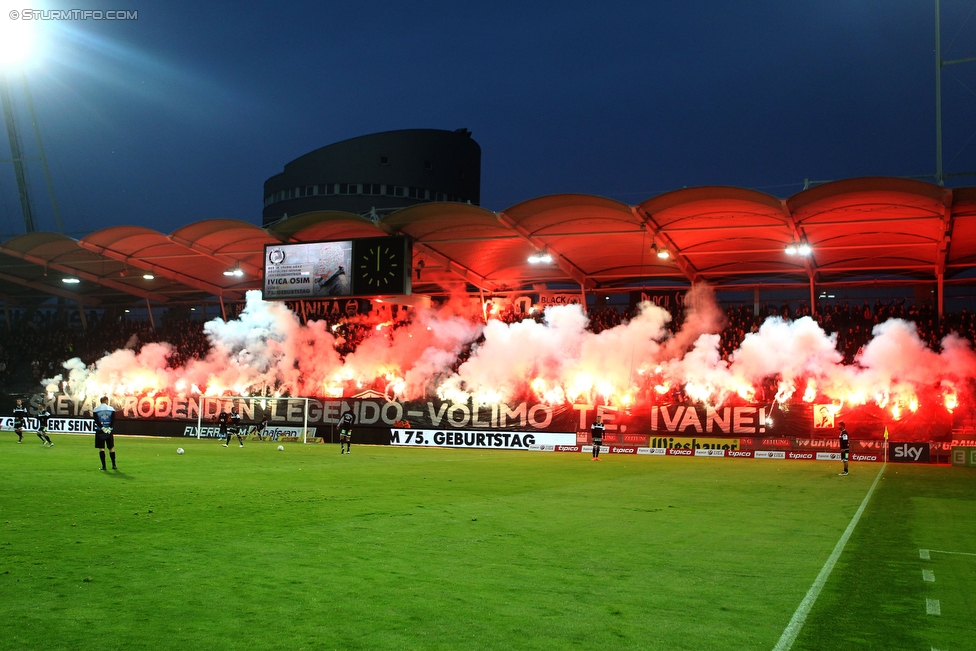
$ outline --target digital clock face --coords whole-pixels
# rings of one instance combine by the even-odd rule
[[[359,295],[403,294],[409,293],[410,255],[409,257],[410,246],[404,237],[384,237],[354,240],[354,292]]]

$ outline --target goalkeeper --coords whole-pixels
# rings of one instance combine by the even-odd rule
[[[116,456],[114,449],[114,425],[115,409],[108,404],[108,398],[103,396],[100,400],[100,404],[93,409],[93,417],[96,426],[95,437],[95,446],[99,451],[101,463],[101,470],[106,471],[106,462],[105,449],[108,449],[112,463],[112,469],[117,471]]]

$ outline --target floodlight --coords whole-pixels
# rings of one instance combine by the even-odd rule
[[[155,276],[154,275],[150,273],[147,273],[143,275],[143,278],[146,280],[154,280]]]
[[[64,277],[63,279],[62,277],[62,282],[68,284],[77,284],[81,282],[80,279],[73,277]]]
[[[31,57],[35,42],[34,27],[34,21],[22,19],[18,10],[8,8],[4,2],[3,14],[0,18],[0,71],[13,69],[21,65]]]

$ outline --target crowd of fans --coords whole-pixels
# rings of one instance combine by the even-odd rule
[[[61,372],[64,360],[78,356],[88,366],[112,351],[127,347],[136,349],[144,343],[164,341],[174,346],[169,363],[180,367],[192,359],[205,356],[211,347],[202,322],[183,314],[169,315],[154,327],[148,322],[117,317],[100,319],[92,312],[86,328],[59,319],[57,312],[36,311],[29,320],[25,319],[13,327],[0,326],[0,386],[8,390],[36,384]],[[947,314],[941,320],[930,304],[916,305],[902,300],[859,304],[840,302],[819,304],[814,318],[827,333],[836,333],[838,349],[849,363],[855,359],[858,351],[871,339],[873,327],[892,317],[915,322],[923,341],[936,351],[945,336],[952,331],[971,341],[976,341],[976,318],[965,309]],[[808,304],[798,303],[791,305],[764,305],[756,312],[752,304],[724,306],[725,326],[721,333],[720,352],[727,360],[749,332],[755,332],[770,315],[789,320],[811,315]],[[342,357],[353,351],[379,328],[393,330],[409,321],[409,313],[404,310],[397,313],[381,312],[369,315],[328,317],[327,326],[337,339],[336,348]],[[635,316],[637,307],[619,310],[611,306],[600,306],[588,310],[589,329],[597,333],[617,326]],[[542,320],[545,314],[538,309],[520,313],[508,308],[491,315],[510,324],[525,319]],[[684,315],[680,308],[673,307],[667,329],[673,333],[682,327]],[[455,368],[465,361],[478,341],[461,352]]]
[[[976,341],[976,322],[967,310],[945,314],[941,322],[935,309],[929,303],[918,306],[903,300],[884,302],[878,301],[873,304],[865,302],[861,305],[852,305],[847,302],[818,304],[816,315],[811,315],[808,305],[804,303],[792,310],[787,304],[777,309],[769,305],[763,306],[756,315],[751,304],[726,309],[727,323],[722,335],[721,352],[726,359],[741,343],[747,333],[758,331],[760,325],[770,316],[778,316],[788,320],[810,315],[828,335],[836,333],[838,350],[843,353],[846,363],[853,362],[859,350],[872,338],[874,327],[892,318],[902,319],[915,323],[921,339],[933,350],[938,350],[942,339],[952,331],[971,342]]]

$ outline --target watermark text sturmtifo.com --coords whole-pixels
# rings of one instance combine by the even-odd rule
[[[113,20],[130,21],[138,19],[138,10],[89,10],[81,9],[47,10],[26,9],[18,10],[9,10],[8,16],[11,20],[38,21],[73,21],[96,20]]]

